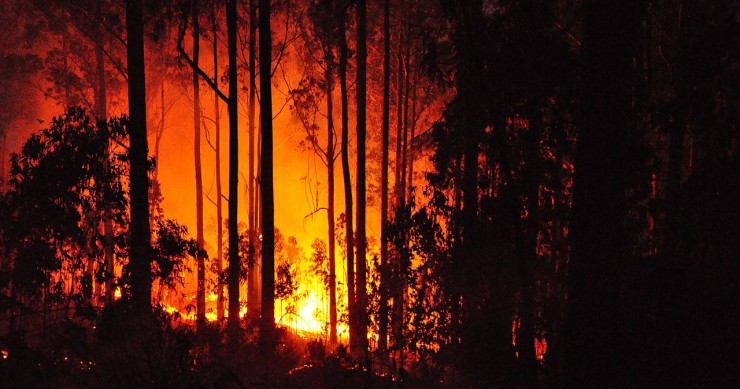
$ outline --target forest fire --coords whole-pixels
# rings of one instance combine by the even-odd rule
[[[737,125],[738,6],[730,0],[701,4],[676,0],[661,2],[430,0],[122,0],[0,0],[0,388],[210,388],[233,387],[327,388],[496,388],[733,387],[738,380],[739,310],[740,129]]]

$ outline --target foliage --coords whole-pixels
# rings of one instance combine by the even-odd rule
[[[123,229],[127,223],[126,207],[127,203],[123,178],[126,171],[125,156],[110,144],[121,144],[126,134],[126,119],[115,119],[105,122],[93,123],[80,108],[72,108],[64,115],[53,119],[49,128],[34,134],[26,141],[20,154],[14,154],[11,158],[10,190],[3,196],[2,241],[4,250],[13,261],[11,272],[15,291],[31,297],[39,297],[41,293],[56,285],[52,290],[65,290],[65,277],[51,276],[60,271],[72,273],[85,268],[89,261],[103,263],[103,235],[100,227],[104,217],[112,220],[118,231],[113,240],[119,253],[126,252]],[[81,302],[83,290],[71,285],[76,292],[68,297]],[[108,280],[110,276],[101,271],[96,274],[96,283]]]
[[[82,109],[72,107],[62,116],[54,118],[48,128],[31,135],[24,145],[20,154],[14,154],[11,158],[10,188],[2,197],[2,221],[0,225],[2,249],[8,256],[10,262],[3,262],[3,290],[12,282],[14,298],[28,297],[35,299],[42,297],[82,303],[91,299],[92,283],[115,282],[113,274],[108,274],[104,256],[105,235],[102,226],[105,220],[110,220],[114,227],[112,240],[117,258],[125,258],[128,254],[128,207],[127,184],[128,159],[126,151],[127,117],[93,123]],[[195,247],[184,226],[160,216],[155,221],[153,277],[162,279],[165,284],[174,286],[176,279],[182,272],[185,255],[195,255]],[[124,273],[122,281],[126,281],[128,276]]]

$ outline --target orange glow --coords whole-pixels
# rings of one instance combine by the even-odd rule
[[[547,352],[547,340],[546,338],[538,339],[540,338],[535,338],[535,346],[536,356],[537,360],[541,361],[544,360],[545,355]]]

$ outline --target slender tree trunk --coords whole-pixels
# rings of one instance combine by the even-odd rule
[[[146,114],[144,48],[142,0],[126,0],[126,26],[128,46],[127,53],[130,147],[130,223],[131,245],[129,264],[129,270],[131,278],[131,293],[133,301],[143,316],[151,311],[151,240],[149,222],[148,177]]]
[[[200,47],[199,9],[197,0],[193,0],[192,5],[192,26],[193,48],[193,61],[194,63],[192,79],[193,90],[194,126],[194,157],[195,179],[196,217],[196,243],[199,251],[196,255],[197,271],[196,314],[196,324],[198,329],[202,329],[205,324],[205,260],[200,252],[204,248],[203,215],[203,191],[201,157],[201,126],[200,85],[197,69],[199,65]]]
[[[160,147],[161,139],[165,130],[165,72],[162,71],[160,82],[160,87],[159,91],[160,97],[160,118],[159,127],[155,136],[154,157],[156,162],[154,171],[153,180],[158,182],[158,174],[160,165],[159,163]],[[162,44],[160,48],[163,52],[162,56],[163,70],[165,65],[166,57],[164,49],[164,44]]]
[[[368,346],[367,333],[368,318],[367,305],[367,294],[366,279],[367,275],[366,256],[366,125],[367,77],[367,8],[365,0],[358,0],[357,5],[358,20],[357,25],[357,90],[356,94],[357,102],[357,178],[356,186],[357,204],[357,275],[356,296],[357,300],[358,344],[357,355],[364,364],[367,357]]]
[[[260,92],[261,101],[260,108],[262,142],[261,163],[262,167],[261,186],[261,194],[263,210],[262,215],[262,248],[262,292],[261,341],[265,352],[272,351],[273,347],[275,326],[274,311],[275,278],[274,251],[275,247],[274,224],[273,162],[273,134],[272,111],[271,78],[271,49],[270,0],[259,0],[259,40]]]
[[[112,218],[110,214],[110,208],[108,204],[104,204],[103,234],[104,256],[105,268],[108,278],[105,284],[105,301],[109,303],[114,300],[115,296],[114,275],[115,267],[114,258],[113,227]],[[98,122],[107,120],[107,87],[105,69],[105,57],[102,38],[100,34],[100,24],[96,27],[98,32],[97,36],[98,42],[95,53],[97,77],[97,90],[95,102],[95,110]],[[96,14],[101,15],[102,0],[96,0]],[[105,167],[106,175],[109,168],[110,159],[108,155],[106,155]],[[105,148],[109,151],[109,145]]]
[[[228,305],[229,314],[227,322],[227,332],[232,351],[236,350],[239,340],[239,312],[240,308],[239,297],[239,280],[240,260],[238,252],[238,119],[238,89],[236,52],[237,48],[237,0],[229,0],[226,4],[229,91],[227,105],[229,121],[229,164],[228,227],[228,257],[229,262],[227,286],[229,298]]]
[[[348,106],[347,65],[349,51],[346,39],[346,10],[341,2],[338,2],[340,8],[338,12],[339,24],[339,41],[340,49],[339,68],[342,120],[341,156],[344,186],[346,229],[347,280],[349,323],[349,337],[350,349],[357,343],[356,308],[355,281],[354,256],[354,223],[353,198],[349,158],[349,139]]]
[[[639,35],[642,8],[640,0],[615,3],[587,0],[584,5],[584,25],[583,54],[584,60],[582,110],[577,118],[580,122],[575,162],[572,211],[570,231],[572,254],[569,266],[569,314],[565,337],[565,387],[626,386],[619,379],[625,377],[620,353],[623,349],[619,325],[619,277],[627,251],[625,223],[626,208],[625,191],[625,151],[632,119],[631,97],[632,61]]]
[[[396,82],[397,90],[396,113],[396,139],[395,162],[395,172],[394,195],[396,208],[400,205],[400,201],[403,195],[403,182],[401,178],[403,166],[402,161],[402,150],[403,146],[402,142],[403,134],[403,110],[404,88],[403,49],[402,51],[403,34],[402,29],[399,33],[399,42],[397,54],[397,78]]]
[[[249,172],[248,181],[248,230],[249,243],[248,252],[248,277],[247,294],[248,314],[255,319],[260,309],[260,292],[258,286],[259,275],[257,271],[257,259],[255,255],[255,244],[257,235],[256,206],[255,176],[254,161],[256,122],[255,110],[256,106],[256,87],[257,23],[257,6],[254,0],[250,0],[249,39],[249,97],[248,104],[249,126],[249,139],[248,168]]]
[[[381,218],[380,263],[380,303],[378,316],[379,330],[378,348],[382,355],[387,350],[388,314],[388,239],[387,234],[388,200],[389,180],[388,176],[389,160],[390,105],[390,0],[384,0],[383,5],[384,14],[383,19],[384,39],[383,82],[382,132],[381,183]]]
[[[327,88],[326,92],[327,100],[327,146],[326,151],[328,192],[327,211],[329,254],[329,309],[330,321],[329,346],[330,350],[335,350],[337,342],[336,275],[335,210],[334,202],[335,180],[335,134],[333,114],[333,94],[332,92],[334,83],[333,72],[333,58],[330,47],[328,50],[326,74]]]
[[[521,379],[524,387],[533,388],[538,387],[534,323],[535,298],[534,271],[537,258],[537,239],[539,228],[539,191],[540,173],[539,152],[542,124],[542,120],[539,105],[535,104],[534,111],[530,116],[528,132],[524,135],[525,139],[524,153],[525,163],[523,174],[522,191],[526,200],[522,202],[522,208],[526,210],[526,217],[518,220],[516,241],[517,257],[517,269],[521,284],[520,288],[521,302],[519,312],[520,327],[517,336],[517,346],[518,358],[521,369]]]
[[[221,131],[220,108],[220,99],[214,90],[215,139],[215,161],[216,189],[217,197],[216,201],[217,241],[217,257],[216,270],[219,278],[223,271],[223,226],[222,203],[221,162]],[[218,71],[218,40],[216,10],[215,3],[212,9],[213,58],[214,66],[214,80],[219,80]],[[224,290],[219,279],[216,284],[217,292],[217,318],[220,324],[224,318]]]
[[[408,169],[406,186],[409,197],[411,194],[411,189],[413,186],[414,165],[415,157],[413,141],[417,133],[415,133],[417,120],[417,99],[418,87],[417,85],[418,79],[414,81],[410,99],[411,103],[409,122],[408,154],[407,169]]]
[[[407,174],[408,170],[409,138],[409,108],[410,102],[411,82],[409,60],[410,62],[410,53],[409,42],[406,42],[405,47],[405,55],[403,67],[405,68],[404,75],[403,120],[402,156],[401,171],[401,188],[402,196],[406,199],[407,184],[408,178]]]
[[[403,153],[404,155],[403,128],[404,75],[403,44],[404,38],[403,29],[399,28],[399,44],[397,50],[397,74],[396,85],[397,89],[396,104],[396,140],[395,163],[394,200],[396,210],[404,204],[404,183],[402,175],[404,168]],[[398,285],[402,271],[402,253],[398,251],[397,261],[393,267],[394,287],[392,291],[393,298],[392,313],[392,328],[394,343],[394,347],[400,352],[402,348],[403,328],[403,289]]]

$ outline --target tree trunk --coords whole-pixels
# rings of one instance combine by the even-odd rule
[[[334,195],[335,187],[335,157],[334,140],[335,134],[333,114],[333,65],[333,57],[329,47],[327,58],[326,78],[327,86],[326,94],[327,98],[327,146],[326,151],[328,192],[327,211],[329,255],[329,308],[330,322],[329,347],[332,351],[336,348],[337,342],[337,327],[336,288],[335,219]]]
[[[144,55],[144,38],[142,8],[142,0],[126,0],[126,26],[128,46],[127,53],[130,147],[130,224],[131,244],[129,266],[132,299],[139,312],[144,315],[151,311],[151,239],[149,223],[148,175],[148,152],[146,122],[145,76]]]
[[[353,199],[349,158],[349,149],[348,98],[347,75],[347,64],[349,52],[346,39],[346,8],[338,1],[340,9],[338,10],[339,40],[340,49],[339,68],[342,120],[341,156],[344,186],[346,229],[347,281],[349,321],[349,336],[350,350],[357,341],[355,284],[354,257],[354,250]]]
[[[362,363],[366,362],[368,346],[367,335],[368,316],[367,307],[366,268],[366,138],[367,64],[367,8],[365,0],[358,0],[357,5],[357,89],[356,93],[357,103],[357,180],[356,184],[357,206],[357,275],[356,296],[357,300],[358,348],[356,354]]]
[[[224,289],[220,282],[220,277],[223,271],[223,226],[222,203],[221,164],[221,142],[220,99],[214,90],[215,139],[215,156],[216,194],[216,202],[217,214],[216,218],[217,224],[217,257],[216,270],[219,278],[216,285],[217,291],[217,319],[220,324],[224,318]],[[213,56],[214,68],[214,80],[219,80],[218,73],[218,43],[216,9],[214,4],[212,11]]]
[[[196,255],[197,271],[196,314],[196,325],[199,330],[205,325],[205,260],[200,253],[204,245],[203,220],[203,197],[201,159],[201,127],[200,86],[197,68],[199,66],[200,44],[199,10],[197,0],[193,0],[192,5],[192,26],[193,48],[193,59],[194,65],[192,83],[193,87],[194,129],[194,157],[195,179],[196,214],[196,243],[199,251]]]
[[[108,278],[105,284],[105,300],[107,304],[111,302],[115,299],[114,273],[115,269],[114,254],[114,248],[113,225],[108,204],[104,204],[103,237],[105,268]],[[105,55],[103,46],[102,37],[98,34],[98,43],[95,53],[97,76],[97,86],[95,104],[95,110],[98,121],[103,121],[107,119],[107,87],[105,71]],[[96,0],[96,14],[101,15],[102,0]],[[105,167],[108,172],[110,159],[106,155]],[[98,32],[100,32],[100,25],[97,25]]]
[[[275,245],[274,226],[273,162],[273,136],[271,82],[271,49],[270,0],[259,0],[259,41],[260,93],[261,100],[260,109],[262,141],[261,156],[262,174],[261,178],[262,216],[262,298],[261,327],[260,338],[265,352],[271,352],[273,348],[275,327],[274,310],[275,277],[274,254]]]
[[[397,89],[396,108],[396,139],[395,162],[394,195],[394,202],[396,210],[402,206],[404,201],[404,184],[402,173],[404,171],[403,152],[404,147],[403,138],[403,127],[404,75],[403,44],[404,38],[403,29],[399,27],[399,44],[397,50],[397,74],[396,85]],[[403,327],[403,312],[402,289],[398,284],[399,279],[402,267],[402,253],[398,251],[397,261],[393,267],[392,273],[394,278],[392,294],[393,294],[392,317],[392,328],[394,343],[394,348],[400,351],[402,347]]]
[[[388,252],[387,222],[388,214],[388,199],[389,181],[388,177],[389,159],[390,104],[390,0],[384,0],[383,5],[384,54],[383,65],[383,96],[382,119],[382,138],[381,177],[381,228],[380,251],[380,303],[378,316],[379,330],[378,348],[381,354],[385,353],[387,346],[388,316]]]
[[[402,160],[402,150],[403,146],[402,142],[403,134],[403,110],[404,90],[404,83],[403,52],[402,48],[403,36],[402,28],[399,33],[399,42],[397,54],[397,78],[396,82],[397,86],[396,119],[396,140],[395,163],[395,171],[394,194],[396,208],[400,205],[401,199],[403,196],[403,182],[401,179],[403,167]]]
[[[227,286],[229,298],[228,305],[229,314],[227,324],[228,339],[234,352],[239,342],[239,282],[240,260],[238,252],[238,124],[238,89],[236,52],[237,48],[237,0],[229,0],[226,4],[229,91],[227,105],[229,121],[229,179],[228,212],[228,257],[229,262]]]
[[[517,270],[519,274],[521,301],[519,311],[519,330],[516,336],[516,343],[521,373],[521,379],[524,387],[533,388],[538,387],[534,321],[535,301],[535,289],[534,271],[538,257],[537,248],[539,225],[539,184],[540,180],[539,145],[541,137],[542,119],[538,104],[529,118],[529,127],[525,135],[524,150],[525,165],[523,169],[521,186],[523,195],[522,209],[526,209],[526,218],[521,218],[518,222],[516,233]]]
[[[255,113],[256,101],[256,75],[257,21],[257,6],[254,0],[250,0],[249,39],[249,85],[248,110],[249,122],[248,185],[248,236],[249,240],[248,253],[247,311],[250,316],[256,318],[261,306],[258,284],[257,260],[255,256],[255,245],[257,233],[255,184],[254,186],[255,174],[254,164],[255,136],[256,128],[255,123],[256,117]]]
[[[626,207],[625,202],[625,150],[632,121],[631,98],[632,61],[635,45],[639,40],[641,0],[633,0],[619,3],[588,1],[584,4],[583,75],[583,107],[576,119],[580,121],[575,164],[571,232],[572,255],[569,266],[569,313],[565,345],[565,386],[573,387],[620,386],[621,350],[619,324],[619,280],[627,249],[625,222]]]

